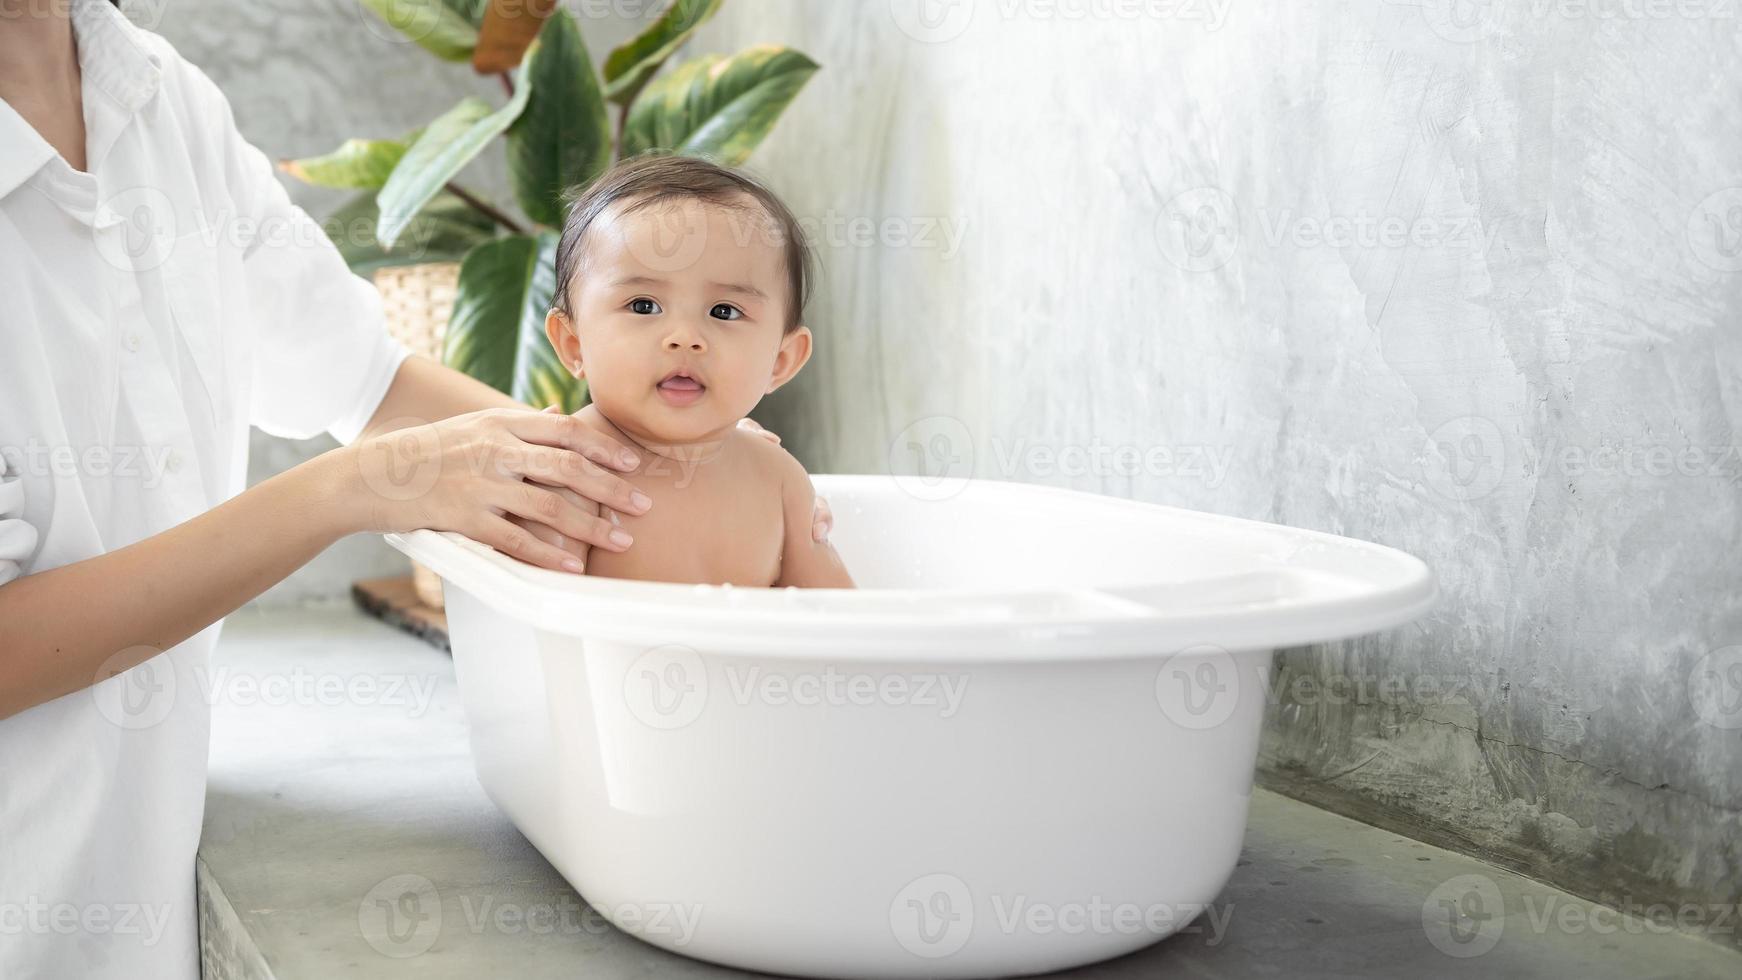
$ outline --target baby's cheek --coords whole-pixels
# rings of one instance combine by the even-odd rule
[[[592,387],[590,394],[591,399],[607,417],[617,421],[633,422],[646,411],[646,400],[657,397],[657,393],[650,389],[644,393],[630,391],[620,382],[607,382]]]
[[[765,395],[768,385],[768,379],[751,370],[740,376],[733,382],[722,401],[741,418],[757,405]]]

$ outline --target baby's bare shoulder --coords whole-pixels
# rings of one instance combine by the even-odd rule
[[[799,480],[808,481],[808,474],[802,464],[790,453],[780,445],[767,438],[741,428],[733,430],[732,438],[738,441],[744,450],[744,457],[749,461],[750,467],[757,476],[777,486]]]
[[[855,588],[855,582],[828,539],[817,540],[814,535],[816,494],[808,472],[796,458],[782,447],[761,437],[750,435],[751,439],[763,444],[751,451],[779,498],[783,524],[779,574],[772,584],[783,587],[816,588]]]

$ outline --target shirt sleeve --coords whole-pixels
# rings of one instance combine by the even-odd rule
[[[408,351],[386,332],[382,302],[374,284],[352,273],[320,224],[291,202],[267,157],[239,134],[227,99],[203,73],[177,56],[176,63],[198,112],[223,136],[218,146],[228,190],[238,214],[248,216],[257,232],[245,247],[243,264],[253,332],[251,423],[273,435],[306,439],[325,430],[346,444],[355,439],[378,408]]]
[[[5,456],[0,454],[0,586],[22,576],[24,567],[34,555],[38,538],[36,528],[24,520],[24,484],[19,474],[10,471]]]

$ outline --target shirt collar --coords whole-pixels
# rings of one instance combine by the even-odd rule
[[[81,77],[81,100],[86,106],[87,144],[96,137],[90,132],[91,104],[97,97],[106,99],[127,116],[143,107],[158,90],[162,72],[161,58],[147,46],[141,31],[107,0],[72,0],[70,15],[77,43]],[[55,157],[54,149],[9,105],[0,99],[0,200],[17,188]],[[107,147],[87,146],[88,159],[95,161]]]

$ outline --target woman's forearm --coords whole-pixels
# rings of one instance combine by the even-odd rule
[[[358,509],[360,472],[347,451],[336,449],[267,480],[198,517],[116,551],[17,579],[0,587],[0,718],[95,684],[185,640],[279,582],[340,537],[365,528],[370,516]]]
[[[201,516],[117,551],[20,578],[0,587],[0,718],[99,682],[187,639],[279,582],[342,536],[373,526],[379,519],[366,511],[372,500],[351,449],[327,453],[263,482]],[[423,357],[406,358],[362,437],[488,408],[525,406],[483,384]]]
[[[403,361],[389,389],[363,432],[363,437],[491,408],[528,408],[523,404],[483,383],[425,357],[413,355]]]

